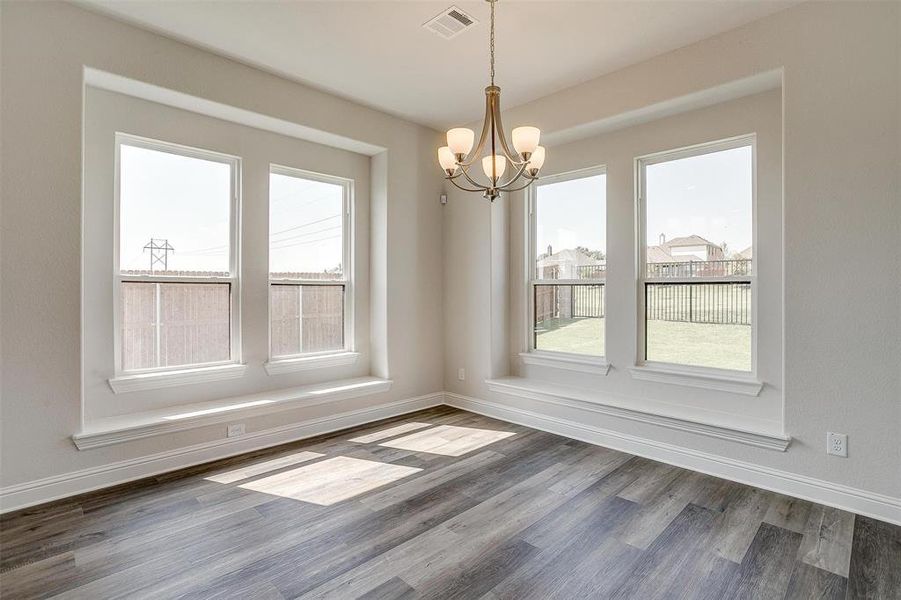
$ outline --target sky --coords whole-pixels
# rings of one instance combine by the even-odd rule
[[[125,270],[147,270],[150,266],[150,253],[143,248],[153,238],[166,240],[176,250],[168,255],[168,270],[179,270],[229,272],[228,246],[229,242],[231,176],[229,164],[187,157],[123,144],[120,148],[120,269]]]
[[[270,174],[270,272],[301,272],[320,273],[342,268],[343,187],[339,185],[278,174]]]
[[[537,241],[536,250],[539,255],[547,252],[548,245],[552,247],[554,252],[564,249],[580,246],[593,250],[599,250],[606,254],[606,174],[593,176],[537,186],[537,200],[535,208],[537,217]]]
[[[737,148],[647,166],[646,234],[649,245],[658,244],[661,233],[668,239],[696,234],[716,244],[727,243],[727,253],[740,252],[752,244],[752,150],[750,146]],[[554,183],[539,185],[537,189],[537,253],[542,255],[550,244],[555,251],[580,246],[606,253],[606,175],[601,175]]]
[[[144,249],[151,239],[166,240],[175,250],[168,255],[168,270],[218,272],[227,273],[229,269],[230,192],[231,172],[227,164],[122,144],[120,151],[120,175],[121,197],[120,220],[120,269],[125,270],[146,270],[150,268],[150,252]],[[340,185],[320,182],[278,174],[270,174],[270,270],[274,272],[324,272],[342,268],[343,189]]]
[[[716,244],[727,243],[727,253],[740,252],[752,244],[752,147],[745,146],[738,148],[671,161],[649,165],[646,172],[647,197],[646,202],[646,229],[647,243],[655,246],[661,233],[669,240],[677,237],[697,234]]]

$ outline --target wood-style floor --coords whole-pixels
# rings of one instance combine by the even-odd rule
[[[21,511],[2,517],[2,570],[0,590],[4,599],[50,597],[93,599],[122,598],[484,598],[488,599],[661,598],[901,598],[901,528],[875,520],[446,407],[442,407]]]

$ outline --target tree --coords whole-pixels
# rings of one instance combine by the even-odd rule
[[[578,246],[574,249],[580,252],[585,255],[593,258],[597,260],[604,261],[606,257],[604,252],[599,250],[590,250],[587,248],[582,246]]]

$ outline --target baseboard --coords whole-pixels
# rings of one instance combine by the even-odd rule
[[[621,451],[726,479],[826,505],[901,525],[901,499],[809,477],[635,436],[488,401],[445,392],[445,403],[457,408]]]
[[[0,490],[0,513],[7,512],[191,466],[368,423],[444,404],[444,393],[437,392],[431,394],[273,428],[247,434],[239,438],[225,438],[173,450],[6,487]]]
[[[146,477],[355,426],[444,404],[472,412],[629,453],[730,480],[827,505],[901,525],[901,499],[669,444],[457,394],[438,392],[431,394],[251,433],[239,438],[217,440],[160,453],[6,487],[0,490],[0,514]]]

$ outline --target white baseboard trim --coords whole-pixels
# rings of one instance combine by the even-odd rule
[[[791,438],[783,434],[769,433],[703,422],[699,420],[687,419],[605,403],[587,394],[585,390],[581,390],[564,386],[554,386],[554,390],[549,390],[547,386],[538,385],[523,378],[513,377],[490,379],[485,382],[489,390],[509,396],[515,396],[550,404],[583,410],[677,430],[782,452],[786,451],[791,442]]]
[[[452,393],[445,393],[445,403],[457,408],[593,444],[606,447],[745,484],[796,497],[901,525],[901,499],[750,463],[571,421],[518,408]]]
[[[339,430],[444,404],[472,412],[594,444],[603,446],[730,480],[827,505],[901,525],[901,499],[669,444],[638,437],[505,405],[451,393],[437,392],[431,394],[247,434],[239,438],[227,438],[6,487],[0,490],[0,514],[195,465]]]
[[[368,423],[443,404],[444,392],[436,392],[431,394],[273,428],[247,434],[238,438],[225,438],[159,453],[5,487],[0,490],[0,513],[8,512],[191,466]]]

